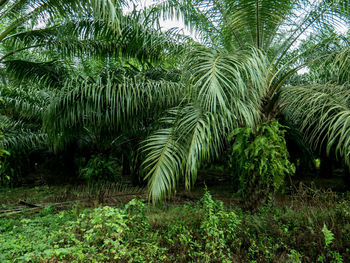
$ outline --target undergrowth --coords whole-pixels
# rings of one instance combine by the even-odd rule
[[[227,208],[221,201],[214,201],[207,191],[200,201],[179,206],[164,205],[163,207],[153,207],[140,200],[134,199],[122,207],[103,207],[84,209],[80,204],[67,211],[56,212],[54,207],[50,207],[38,215],[27,218],[0,218],[0,262],[350,262],[350,207],[348,198],[342,198],[334,202],[332,206],[321,205],[316,207],[300,203],[298,207],[295,203],[289,206],[267,205],[260,208],[257,213],[244,212],[236,207]]]

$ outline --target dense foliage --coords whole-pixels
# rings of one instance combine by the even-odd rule
[[[9,155],[9,152],[7,151],[2,147],[0,147],[0,168],[2,167],[3,159],[6,155]],[[0,185],[7,185],[8,183],[11,179],[11,178],[3,176],[0,176]],[[0,139],[4,137],[3,136],[1,132],[0,133]]]
[[[285,175],[292,175],[295,171],[294,165],[290,163],[289,156],[284,137],[285,129],[276,121],[259,125],[254,130],[251,128],[238,128],[230,135],[234,138],[232,148],[230,152],[230,164],[233,176],[239,178],[240,185],[243,197],[248,207],[256,207],[256,202],[263,203],[269,198],[269,193],[278,191],[284,184]]]
[[[137,1],[109,0],[71,1],[40,0],[11,1],[0,2],[0,50],[1,96],[5,102],[0,109],[0,119],[4,127],[4,137],[0,142],[12,154],[6,157],[0,172],[2,178],[10,178],[9,185],[36,183],[47,183],[53,180],[39,177],[33,179],[28,175],[45,171],[57,171],[54,177],[61,178],[64,182],[81,178],[89,179],[98,177],[99,168],[93,156],[115,156],[119,167],[112,169],[127,175],[134,184],[148,183],[149,199],[156,203],[174,193],[180,181],[188,189],[195,184],[199,168],[219,160],[230,144],[229,135],[234,130],[257,130],[264,122],[276,120],[299,132],[298,140],[319,155],[338,161],[341,168],[349,170],[349,74],[349,46],[348,35],[336,32],[340,25],[348,25],[350,11],[348,1],[268,0],[202,1],[182,0],[156,1],[147,7],[137,8]],[[198,42],[173,30],[163,31],[160,25],[161,18],[183,18],[185,25],[198,35]],[[282,150],[269,184],[278,189],[284,175],[292,170],[286,158],[289,154]],[[276,148],[254,144],[259,138],[249,146],[249,141],[239,143],[242,151],[259,151],[264,147],[262,158],[275,158]],[[283,134],[277,132],[271,143],[282,146]],[[262,165],[254,171],[254,178],[265,179]],[[247,176],[240,175],[242,186],[249,184]],[[297,72],[304,67],[310,72],[301,76]],[[238,170],[243,171],[247,163],[242,160]],[[108,159],[99,161],[100,167],[109,163]],[[107,172],[104,178],[118,176]],[[88,165],[81,160],[92,160]]]
[[[0,219],[0,262],[325,262],[350,262],[350,206],[348,193],[338,196],[328,191],[321,194],[298,191],[300,195],[290,195],[295,184],[284,187],[286,177],[295,173],[296,167],[305,175],[332,174],[325,166],[334,167],[343,183],[350,180],[350,30],[350,1],[326,0],[160,0],[145,6],[137,0],[0,0],[0,129],[0,186],[46,185],[70,183],[50,205],[31,205],[27,192],[21,193],[20,207],[11,209],[1,202]],[[224,166],[218,173],[230,172],[228,205],[214,199],[207,191],[200,201],[177,205],[160,203],[175,197],[179,186],[188,190],[195,184],[200,168]],[[165,30],[161,26],[162,19],[180,19],[197,39],[183,35],[180,29]],[[125,205],[118,197],[142,194],[150,202],[134,199]],[[121,189],[131,189],[130,184],[137,185],[133,194],[115,193]],[[73,189],[78,186],[84,188],[86,200]],[[217,174],[208,174],[216,185],[222,180]],[[111,201],[119,207],[96,205]],[[280,190],[287,190],[289,195],[280,196]],[[87,201],[69,206],[77,199]],[[41,195],[50,193],[47,187]]]
[[[0,262],[131,262],[249,262],[346,262],[350,260],[350,227],[349,200],[343,198],[336,201],[330,196],[317,196],[323,198],[312,205],[296,201],[289,206],[262,207],[257,214],[244,213],[239,208],[228,208],[220,201],[214,201],[209,193],[206,193],[200,201],[181,206],[157,208],[148,207],[144,202],[134,199],[122,208],[102,207],[91,209],[83,209],[78,203],[72,210],[55,213],[55,207],[47,207],[36,216],[14,219],[0,219]],[[311,200],[315,202],[315,195]]]
[[[81,177],[90,183],[112,181],[116,182],[120,181],[120,174],[118,174],[118,160],[112,157],[96,156],[92,156],[92,158],[87,162],[85,166],[81,168],[79,172]]]

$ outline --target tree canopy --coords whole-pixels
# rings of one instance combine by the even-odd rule
[[[3,146],[13,154],[30,152],[34,149],[55,152],[82,150],[101,153],[117,151],[124,161],[123,168],[130,166],[137,177],[148,181],[149,197],[155,203],[172,193],[181,179],[188,189],[195,183],[198,170],[202,165],[218,158],[233,141],[229,135],[239,128],[247,127],[258,133],[260,125],[284,118],[290,126],[299,130],[308,144],[316,150],[334,154],[350,168],[350,145],[349,36],[335,32],[339,26],[348,22],[350,11],[347,1],[312,0],[236,0],[232,1],[180,0],[157,1],[140,11],[133,2],[112,0],[70,1],[39,0],[11,1],[0,2],[0,56],[2,84],[1,95],[4,101],[1,110],[4,135]],[[176,30],[162,31],[158,22],[163,18],[182,18],[189,29],[198,32],[200,43],[180,34]],[[310,71],[302,76],[296,72],[305,67]],[[129,13],[122,10],[125,6],[133,7]]]

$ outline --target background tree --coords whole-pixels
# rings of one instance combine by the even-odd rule
[[[7,82],[7,87],[3,87],[2,91],[5,101],[3,108],[6,138],[2,143],[13,151],[12,160],[18,160],[18,155],[39,150],[47,153],[50,147],[66,157],[67,161],[74,159],[74,149],[84,149],[91,153],[107,153],[124,149],[121,154],[124,162],[125,174],[135,170],[138,160],[137,149],[138,143],[149,128],[149,124],[156,115],[151,113],[151,109],[156,110],[157,94],[162,97],[158,107],[165,107],[169,103],[178,100],[178,93],[175,89],[177,85],[174,81],[178,79],[176,71],[172,72],[159,66],[169,52],[174,53],[182,45],[177,43],[165,33],[161,33],[150,27],[143,12],[134,10],[123,15],[122,4],[111,1],[87,2],[85,7],[73,11],[76,17],[64,16],[56,13],[56,18],[46,23],[44,27],[14,33],[5,43],[9,48],[20,47],[4,56],[13,59],[5,61]],[[29,53],[26,47],[36,47]],[[7,167],[15,167],[10,161]],[[110,2],[107,9],[104,2]]]

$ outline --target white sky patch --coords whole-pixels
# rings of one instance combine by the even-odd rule
[[[310,72],[310,69],[307,67],[305,67],[297,71],[297,74],[300,75],[306,74]]]
[[[339,25],[339,26],[335,28],[336,32],[343,35],[346,35],[349,30],[349,26],[345,24],[341,25]]]

